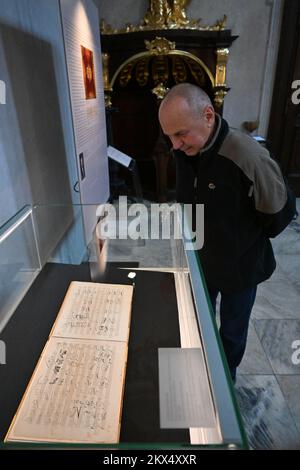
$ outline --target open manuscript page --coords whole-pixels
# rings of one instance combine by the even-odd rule
[[[54,337],[49,339],[24,397],[22,401],[8,436],[8,440],[83,442],[118,442],[119,434],[122,396],[127,348],[126,343],[89,341]]]
[[[133,286],[72,282],[70,286],[49,339],[44,349],[6,437],[6,441],[78,442],[87,443],[117,443],[119,439],[122,405],[128,346],[128,336]]]
[[[77,338],[104,339],[123,341],[128,342],[129,332],[133,286],[129,285],[107,284],[74,281],[71,284],[58,315],[50,336],[55,336]]]

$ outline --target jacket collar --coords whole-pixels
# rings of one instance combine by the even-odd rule
[[[203,148],[199,154],[202,157],[214,152],[214,153],[218,151],[229,130],[229,127],[227,123],[220,115],[216,113],[216,128],[214,132],[214,134],[212,138],[209,142],[207,146]]]

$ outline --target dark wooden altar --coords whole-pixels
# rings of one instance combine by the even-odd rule
[[[145,30],[129,32],[102,34],[101,38],[104,72],[104,86],[108,106],[112,105],[118,112],[110,113],[113,142],[115,147],[136,159],[139,170],[144,195],[150,199],[162,202],[174,198],[175,173],[170,152],[170,144],[161,133],[157,116],[159,102],[166,90],[177,83],[188,82],[197,84],[207,91],[212,100],[217,111],[222,114],[223,100],[229,89],[226,83],[226,67],[230,46],[237,36],[232,36],[230,30],[221,29],[209,30],[183,29],[164,29],[160,30]]]

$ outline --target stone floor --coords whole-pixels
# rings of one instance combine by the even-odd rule
[[[282,234],[272,241],[277,261],[277,269],[271,278],[259,286],[255,305],[253,309],[246,352],[238,372],[235,390],[251,449],[300,449],[300,215]],[[110,246],[109,261],[139,261],[141,267],[172,266],[172,258],[168,242],[146,240],[143,245],[137,241],[129,246],[126,240],[122,240]],[[300,198],[297,202],[300,214]]]
[[[277,261],[277,269],[271,278],[259,286],[257,297],[253,310],[246,352],[238,372],[236,387],[236,393],[251,447],[257,449],[300,449],[300,215],[282,234],[272,241]],[[300,199],[297,204],[300,213]]]

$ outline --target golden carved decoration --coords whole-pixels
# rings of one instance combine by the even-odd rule
[[[153,26],[158,27],[163,27],[165,24],[171,13],[171,9],[168,0],[150,0],[150,5],[143,20],[144,25],[148,26],[152,28]]]
[[[222,18],[221,19],[216,21],[215,24],[210,27],[209,27],[206,29],[213,30],[220,30],[220,31],[225,29],[227,21],[227,15],[224,14]]]
[[[132,73],[133,68],[135,64],[134,62],[129,62],[122,70],[120,74],[119,81],[121,87],[123,87],[127,86],[127,85],[131,79]]]
[[[217,108],[221,107],[223,105],[224,99],[227,93],[227,90],[222,88],[223,89],[215,89],[214,92],[214,102]]]
[[[111,96],[109,94],[105,93],[104,96],[105,104],[105,108],[111,107],[112,105]]]
[[[218,48],[216,52],[217,56],[217,60],[215,78],[215,85],[216,87],[221,86],[226,86],[226,70],[229,52],[229,48]]]
[[[155,85],[161,82],[163,83],[168,81],[169,75],[169,70],[168,57],[165,55],[160,55],[162,56],[157,56],[152,62],[152,77],[155,84]]]
[[[157,99],[158,99],[162,100],[166,94],[169,90],[169,88],[166,88],[164,84],[163,83],[159,83],[156,87],[151,90],[152,93],[156,95]]]
[[[201,87],[205,86],[206,77],[204,72],[204,68],[201,66],[196,62],[195,61],[190,59],[191,58],[186,58],[186,62],[188,65],[191,73],[195,80],[197,84]]]
[[[139,85],[143,87],[147,84],[149,77],[149,69],[148,69],[150,57],[146,57],[141,59],[141,60],[137,62],[135,74],[136,74],[136,79]]]
[[[186,5],[189,3],[189,0],[173,0],[173,3],[171,12],[168,19],[168,24],[174,25],[176,27],[185,27],[189,24],[189,20],[187,18],[185,10]]]
[[[156,85],[160,82],[168,81],[169,79],[174,80],[175,83],[180,83],[183,76],[182,64],[181,66],[181,74],[178,70],[179,64],[174,69],[174,60],[178,57],[182,62],[184,64],[185,70],[189,70],[197,84],[201,87],[205,87],[207,84],[206,80],[209,80],[210,86],[214,88],[215,86],[215,81],[211,72],[205,63],[196,56],[186,51],[173,49],[167,54],[154,56],[148,51],[136,54],[132,56],[120,65],[114,74],[109,85],[112,90],[117,80],[122,88],[126,86],[132,78],[132,74],[135,69],[135,77],[140,86],[145,86],[151,78]],[[154,71],[151,68],[151,75],[149,70],[153,65],[153,61],[163,56],[171,62],[171,76],[169,69],[169,62],[167,65],[167,69],[163,64],[165,63],[156,63],[155,76],[152,75]],[[158,74],[157,67],[164,67]],[[174,70],[176,69],[175,77],[174,74]]]
[[[205,65],[195,61],[190,57],[184,55],[182,50],[182,53],[165,55],[153,56],[148,55],[134,60],[131,57],[131,61],[125,64],[119,72],[118,80],[121,87],[126,87],[134,76],[138,84],[142,87],[148,85],[150,78],[156,86],[160,83],[166,83],[170,80],[175,82],[176,84],[188,81],[188,70],[199,87],[205,87],[207,83],[207,79],[210,79],[210,84],[214,84],[210,76],[206,73]]]
[[[201,19],[195,20],[188,20],[186,12],[186,7],[190,2],[190,0],[149,0],[149,7],[140,25],[135,25],[128,23],[122,28],[118,29],[114,29],[111,25],[107,24],[104,19],[101,19],[100,26],[101,34],[109,35],[134,32],[139,31],[159,30],[168,29],[186,29],[201,30],[218,31],[226,29],[227,16],[225,15],[210,26],[201,24]]]
[[[187,72],[184,61],[178,56],[174,56],[173,58],[172,56],[172,73],[174,80],[176,84],[181,83],[187,81]]]
[[[103,53],[102,55],[103,73],[103,82],[104,90],[106,91],[110,91],[112,90],[109,83],[109,59],[110,57],[108,53]]]
[[[104,91],[105,107],[109,107],[112,106],[111,98],[110,94],[112,91],[112,87],[110,86],[109,73],[109,59],[110,57],[108,53],[104,53],[102,54],[103,74],[103,83]]]
[[[215,81],[214,100],[216,107],[220,107],[223,105],[224,99],[227,93],[226,82],[226,73],[229,50],[228,48],[220,48],[216,50],[217,59],[215,75]]]
[[[168,54],[170,51],[175,49],[175,42],[168,41],[166,38],[160,37],[156,37],[155,39],[151,41],[145,40],[146,49],[149,50],[150,54],[157,55],[159,55]]]
[[[190,22],[187,18],[185,8],[189,1],[190,0],[175,0],[171,1],[165,0],[150,0],[150,5],[144,18],[143,21],[142,27],[147,27],[152,29],[179,28],[188,26]]]

